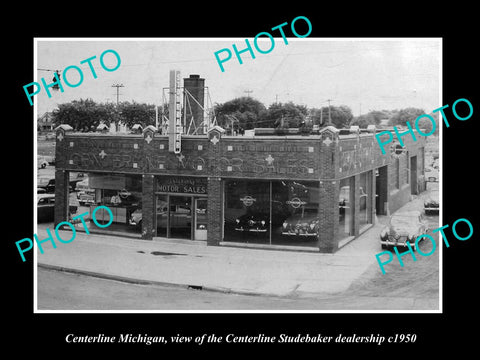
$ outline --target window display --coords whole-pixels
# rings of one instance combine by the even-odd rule
[[[224,214],[225,224],[224,241],[284,245],[297,245],[316,246],[318,232],[319,182],[285,181],[230,180],[229,180],[225,180],[225,203]]]
[[[138,175],[107,175],[91,173],[88,176],[90,188],[94,191],[94,203],[90,205],[90,213],[98,206],[102,205],[106,206],[112,211],[114,225],[108,229],[117,230],[121,228],[125,230],[131,230],[132,226],[136,229],[141,228],[141,210],[142,188],[142,177]],[[101,213],[97,214],[98,223],[109,220],[108,214],[106,214],[106,219],[102,219]]]

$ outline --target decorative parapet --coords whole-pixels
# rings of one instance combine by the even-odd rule
[[[66,132],[68,131],[72,131],[73,129],[70,125],[66,124],[61,124],[55,128],[55,130],[57,142],[60,141],[60,142],[63,141]]]
[[[220,140],[222,136],[225,132],[226,130],[221,127],[217,125],[208,130],[207,133],[208,139],[215,147]]]
[[[153,140],[154,136],[154,135],[158,130],[157,128],[152,125],[149,125],[143,129],[143,133],[144,139],[148,144]]]
[[[336,128],[333,126],[327,126],[319,130],[319,133],[321,137],[323,144],[324,144],[328,146],[333,142],[338,142],[340,130]]]

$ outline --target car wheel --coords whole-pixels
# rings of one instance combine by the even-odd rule
[[[383,244],[381,244],[381,248],[383,249],[387,249],[387,245]]]

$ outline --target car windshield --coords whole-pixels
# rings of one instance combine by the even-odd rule
[[[296,216],[300,216],[302,218],[308,216],[308,217],[317,215],[318,209],[316,208],[308,208],[303,207],[296,209],[293,214]]]

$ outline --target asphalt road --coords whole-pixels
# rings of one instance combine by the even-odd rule
[[[317,294],[283,297],[242,295],[189,289],[174,286],[142,285],[127,283],[88,276],[39,268],[38,273],[38,286],[37,305],[40,310],[218,310],[391,310],[430,310],[439,308],[439,249],[427,257],[417,255],[416,261],[409,255],[402,258],[404,264],[403,268],[396,260],[385,266],[386,274],[382,274],[377,263],[373,264],[346,291],[335,294]],[[419,248],[425,253],[429,252],[430,243],[422,242]],[[428,218],[431,224],[438,222],[438,216]],[[438,234],[433,235],[438,244]]]

